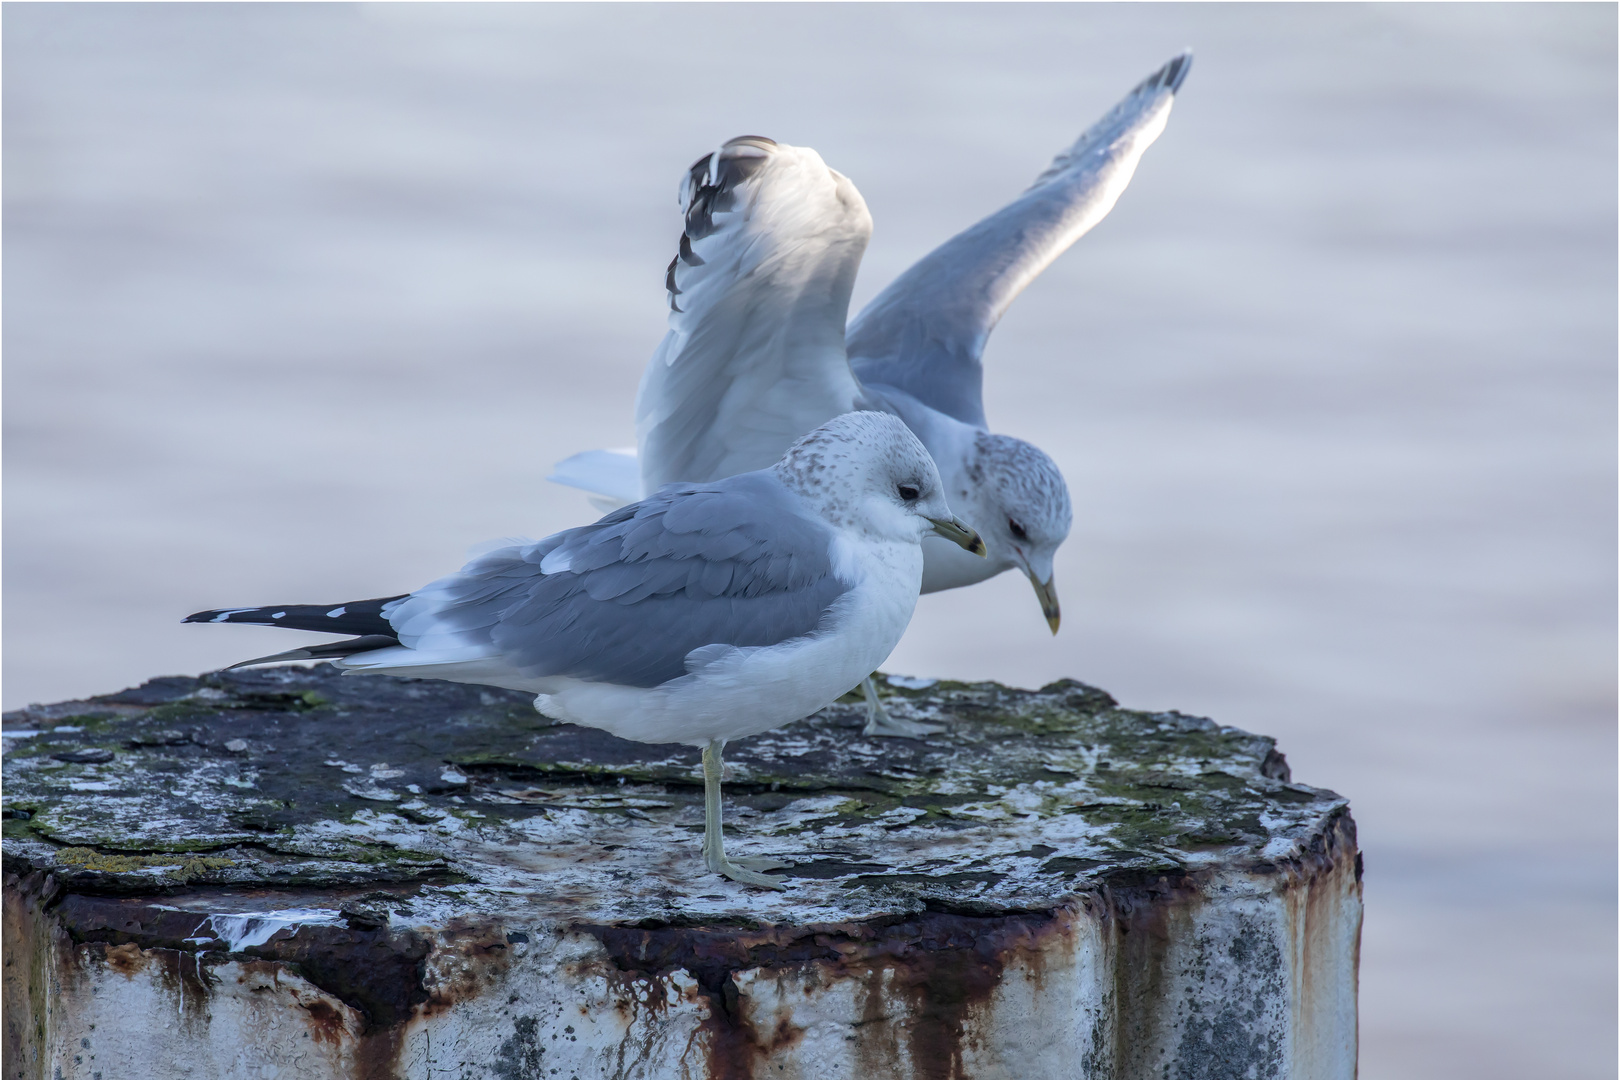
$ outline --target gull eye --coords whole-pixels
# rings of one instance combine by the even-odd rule
[[[1024,527],[1017,521],[1013,519],[1008,519],[1008,526],[1011,533],[1016,539],[1023,540],[1027,540],[1028,536]]]
[[[920,490],[918,486],[911,484],[900,484],[897,488],[898,493],[903,500],[907,502],[911,502],[917,500],[920,496]]]

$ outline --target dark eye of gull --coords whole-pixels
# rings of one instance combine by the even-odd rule
[[[1026,529],[1017,521],[1013,519],[1009,519],[1008,524],[1010,531],[1015,538],[1021,540],[1028,540]]]
[[[917,500],[920,496],[920,490],[918,486],[911,484],[900,484],[897,489],[899,494],[903,500],[909,502]]]

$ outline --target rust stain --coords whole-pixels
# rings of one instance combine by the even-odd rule
[[[900,1031],[894,1021],[902,1018],[891,1012],[892,1004],[885,992],[885,982],[889,974],[885,967],[872,967],[860,975],[860,1013],[855,1025],[857,1040],[857,1057],[864,1074],[874,1076],[897,1076],[902,1066]]]
[[[406,1026],[403,1022],[385,1028],[369,1030],[359,1041],[351,1057],[352,1080],[404,1080],[400,1058],[403,1047]]]
[[[302,1003],[309,1016],[312,1039],[353,1040],[348,1075],[356,1080],[397,1080],[403,1074],[400,1058],[409,1021],[422,1013],[449,1007],[475,993],[505,968],[504,936],[494,929],[469,924],[447,928],[445,935],[446,964],[438,970],[447,977],[427,986],[427,965],[436,944],[409,930],[307,925],[245,950],[248,958],[237,962],[291,972],[355,1012],[346,1020],[340,1007],[321,1001]],[[149,900],[68,894],[53,908],[60,927],[81,950],[100,950],[109,967],[128,976],[156,962],[162,983],[181,996],[184,1022],[206,1022],[213,978],[210,970],[226,960],[224,953],[196,953],[187,945],[206,915],[156,906]]]
[[[781,1011],[764,1030],[754,1020],[733,976],[754,969],[764,978],[790,970],[825,983],[854,979],[863,986],[862,1021],[856,1026],[857,1052],[876,1076],[898,1067],[902,1038],[914,1076],[928,1080],[966,1080],[965,1053],[971,1046],[971,1014],[989,1003],[1010,962],[1035,958],[1054,935],[1070,933],[1073,913],[1051,911],[987,916],[930,911],[866,922],[751,928],[643,924],[635,927],[580,925],[574,928],[600,940],[617,969],[634,981],[661,983],[677,970],[689,972],[708,1004],[700,1035],[711,1080],[754,1080],[761,1066],[801,1041],[803,1034]],[[656,984],[647,998],[663,998]]]
[[[423,980],[427,997],[415,1008],[415,1016],[425,1018],[447,1013],[457,1005],[488,991],[504,978],[510,966],[511,953],[505,928],[488,922],[453,921],[437,934],[432,949],[423,966]]]
[[[315,1041],[331,1045],[340,1045],[348,1034],[343,1015],[327,1001],[317,999],[302,1003],[302,1007],[308,1015],[308,1026]]]
[[[1165,1065],[1157,1059],[1164,1042],[1162,1003],[1167,992],[1168,960],[1176,933],[1192,919],[1196,907],[1202,903],[1200,875],[1180,873],[1136,880],[1118,874],[1101,888],[1106,943],[1113,954],[1114,981],[1111,1006],[1112,1045],[1098,1048],[1111,1059],[1109,1073],[1126,1076],[1156,1075]]]
[[[44,911],[59,893],[59,886],[51,872],[34,871],[26,874],[5,873],[3,897],[4,916],[0,928],[0,953],[4,966],[3,988],[0,992],[0,1017],[5,1025],[0,1060],[5,1062],[8,1080],[31,1073],[42,1077],[51,1002],[55,992],[52,986],[52,970],[61,966],[61,957],[72,950],[64,948],[65,936]],[[21,1069],[14,1069],[14,1063],[25,1063]],[[27,1070],[28,1063],[37,1067]]]
[[[181,1022],[187,1026],[204,1025],[209,1021],[209,1008],[215,981],[203,957],[191,952],[165,948],[155,948],[144,951],[148,962],[156,964],[159,982],[162,987],[179,998]]]
[[[1277,869],[1287,886],[1284,892],[1292,951],[1291,966],[1294,984],[1291,1006],[1296,1062],[1333,1056],[1333,1046],[1318,1044],[1319,1035],[1336,1029],[1335,1018],[1346,1005],[1353,1010],[1358,990],[1361,919],[1356,917],[1348,973],[1341,971],[1339,935],[1345,928],[1342,919],[1352,903],[1359,913],[1361,894],[1362,857],[1357,848],[1354,821],[1347,812],[1341,812],[1298,858],[1280,863]]]
[[[104,959],[108,967],[127,978],[131,978],[146,967],[146,958],[142,950],[132,942],[127,942],[121,945],[106,948]]]

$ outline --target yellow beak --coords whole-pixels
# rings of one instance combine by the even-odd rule
[[[1044,614],[1054,636],[1058,632],[1061,618],[1060,607],[1054,586],[1054,579],[1049,579],[1044,583],[1038,580],[1033,573],[1029,573],[1029,578],[1041,605]]]

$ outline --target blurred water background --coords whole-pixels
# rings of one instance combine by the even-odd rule
[[[1113,215],[1028,289],[990,341],[986,404],[994,426],[1045,447],[1068,474],[1078,518],[1057,567],[1066,623],[1052,639],[1022,578],[926,598],[888,670],[1035,684],[1076,675],[1138,707],[1176,708],[1279,737],[1297,778],[1350,796],[1366,853],[1361,1075],[1372,1078],[1613,1077],[1615,1065],[1615,688],[1616,8],[1612,5],[452,6],[8,4],[4,10],[6,707],[114,690],[157,674],[201,671],[290,644],[278,631],[178,625],[187,611],[233,603],[332,601],[406,591],[455,566],[468,545],[502,535],[542,535],[592,517],[581,494],[545,483],[549,465],[576,450],[633,443],[630,408],[640,370],[663,330],[662,274],[678,231],[675,188],[683,167],[727,137],[750,132],[813,147],[860,186],[877,222],[855,306],[933,245],[1000,205],[1138,80],[1187,44],[1198,56],[1168,126]]]

